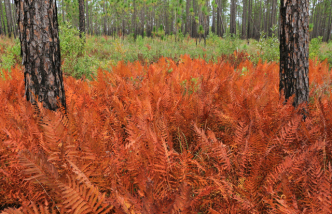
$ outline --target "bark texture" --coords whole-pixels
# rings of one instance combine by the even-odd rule
[[[231,4],[230,19],[230,33],[232,34],[236,34],[236,0],[231,0]]]
[[[2,35],[4,30],[3,29],[2,24],[3,26],[2,21],[3,23],[2,10],[2,1],[0,0],[0,35]]]
[[[309,49],[309,0],[282,0],[280,7],[280,48],[280,91],[284,93],[286,100],[290,97],[295,94],[293,105],[297,106],[302,103],[309,101],[309,79],[308,75],[309,69]]]
[[[55,110],[58,108],[57,103],[57,98],[59,98],[60,103],[64,108],[66,107],[65,96],[62,73],[60,69],[61,64],[59,39],[58,32],[58,27],[56,1],[52,0],[45,1],[39,0],[15,0],[17,12],[19,31],[19,36],[21,44],[22,56],[22,63],[24,67],[25,95],[27,100],[34,104],[36,103],[35,97],[38,97],[38,101],[43,103],[44,107],[51,110]]]
[[[79,26],[80,34],[80,38],[82,38],[82,34],[85,33],[85,21],[84,6],[84,0],[79,0]]]
[[[7,22],[7,28],[8,36],[11,37],[13,31],[12,27],[13,29],[12,24],[13,24],[12,20],[11,9],[9,0],[4,0],[5,5],[5,9]]]

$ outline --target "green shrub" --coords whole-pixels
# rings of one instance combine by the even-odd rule
[[[320,36],[321,37],[311,39],[309,46],[309,58],[313,59],[317,57],[320,57],[320,47],[322,43],[322,37]]]
[[[273,33],[271,37],[267,37],[266,33],[262,32],[261,33],[259,41],[254,42],[254,43],[257,47],[258,48],[260,53],[258,56],[254,56],[252,59],[254,63],[258,63],[259,58],[260,59],[263,61],[269,61],[267,62],[274,61],[279,61],[280,56],[280,52],[279,48],[280,44],[278,38],[276,37],[278,36]],[[275,32],[275,31],[277,27],[276,25],[271,28],[272,32]]]
[[[84,52],[85,42],[84,35],[81,40],[81,38],[79,38],[79,30],[76,29],[66,23],[66,24],[60,26],[60,31],[59,35],[60,41],[60,45],[61,55],[63,59],[69,58],[76,57]]]
[[[20,63],[21,61],[21,50],[20,43],[19,39],[16,39],[14,45],[12,46],[10,46],[6,49],[4,54],[0,56],[0,68],[7,70],[10,70],[16,63]]]
[[[85,36],[83,35],[81,39],[79,36],[79,30],[72,27],[66,23],[66,24],[60,26],[60,33],[59,35],[60,39],[60,43],[61,57],[64,62],[62,66],[63,72],[72,76],[76,78],[81,78],[84,74],[87,78],[91,78],[91,74],[94,74],[98,67],[98,61],[93,57],[89,57],[86,53]],[[106,43],[106,41],[102,36],[98,42],[101,43]]]

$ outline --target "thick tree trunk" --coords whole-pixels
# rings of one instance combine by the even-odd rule
[[[280,26],[280,84],[279,86],[280,92],[284,93],[286,100],[295,94],[293,105],[297,106],[302,103],[309,101],[309,78],[308,74],[309,70],[309,63],[308,59],[309,53],[309,0],[287,0],[281,3],[280,10],[281,21]]]
[[[85,33],[85,22],[84,7],[84,0],[79,0],[79,26],[80,34],[80,38],[82,38],[82,34]]]
[[[63,82],[62,72],[60,69],[61,64],[57,14],[56,1],[52,0],[45,1],[39,0],[34,0],[31,4],[31,0],[15,0],[18,17],[19,35],[22,53],[22,62],[24,66],[25,95],[27,100],[34,104],[36,103],[35,97],[38,97],[38,101],[43,103],[44,107],[51,110],[55,110],[58,108],[57,103],[57,98],[59,98],[60,103],[64,108],[66,107],[65,94]]]

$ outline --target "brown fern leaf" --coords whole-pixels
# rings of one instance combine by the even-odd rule
[[[54,166],[54,165],[47,161],[46,157],[42,153],[38,154],[33,154],[27,150],[26,150],[19,152],[19,156],[18,158],[20,162],[21,165],[27,168],[28,169],[23,170],[24,175],[25,174],[29,175],[31,176],[25,180],[30,180],[34,182],[36,181],[50,186],[54,188],[54,182],[59,176],[57,170]]]
[[[40,205],[40,206],[37,205],[33,202],[32,202],[27,205],[24,202],[23,205],[21,208],[8,208],[6,209],[2,212],[0,214],[55,214],[59,213],[61,214],[65,213],[62,208],[61,211],[58,207],[54,207],[50,208],[48,206],[44,206]]]
[[[185,182],[181,184],[179,190],[174,197],[173,202],[162,212],[165,213],[177,214],[184,213],[190,213],[190,206],[192,199],[191,197],[192,193],[192,187],[186,183]],[[160,205],[163,206],[165,205]]]
[[[92,186],[92,185],[88,187],[85,183],[80,183],[76,179],[72,178],[67,175],[69,184],[65,184],[57,181],[57,184],[62,191],[62,196],[65,201],[61,203],[68,209],[75,213],[101,213],[105,214],[112,210],[114,206],[110,206],[105,200],[105,194],[99,199],[99,192],[97,187]]]

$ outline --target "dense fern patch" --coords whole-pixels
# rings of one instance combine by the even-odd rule
[[[310,61],[310,102],[308,108],[308,118],[304,121],[298,111],[282,99],[278,92],[279,68],[275,63],[260,63],[256,66],[235,53],[230,60],[213,63],[184,56],[177,62],[163,57],[156,63],[144,66],[138,62],[125,64],[120,62],[110,72],[99,70],[96,81],[76,80],[70,77],[64,79],[67,101],[67,111],[51,112],[39,106],[34,107],[25,100],[23,74],[19,68],[15,68],[6,80],[0,79],[0,174],[0,204],[21,204],[19,209],[6,209],[5,213],[184,213],[331,213],[331,188],[332,118],[331,75],[326,62]]]

